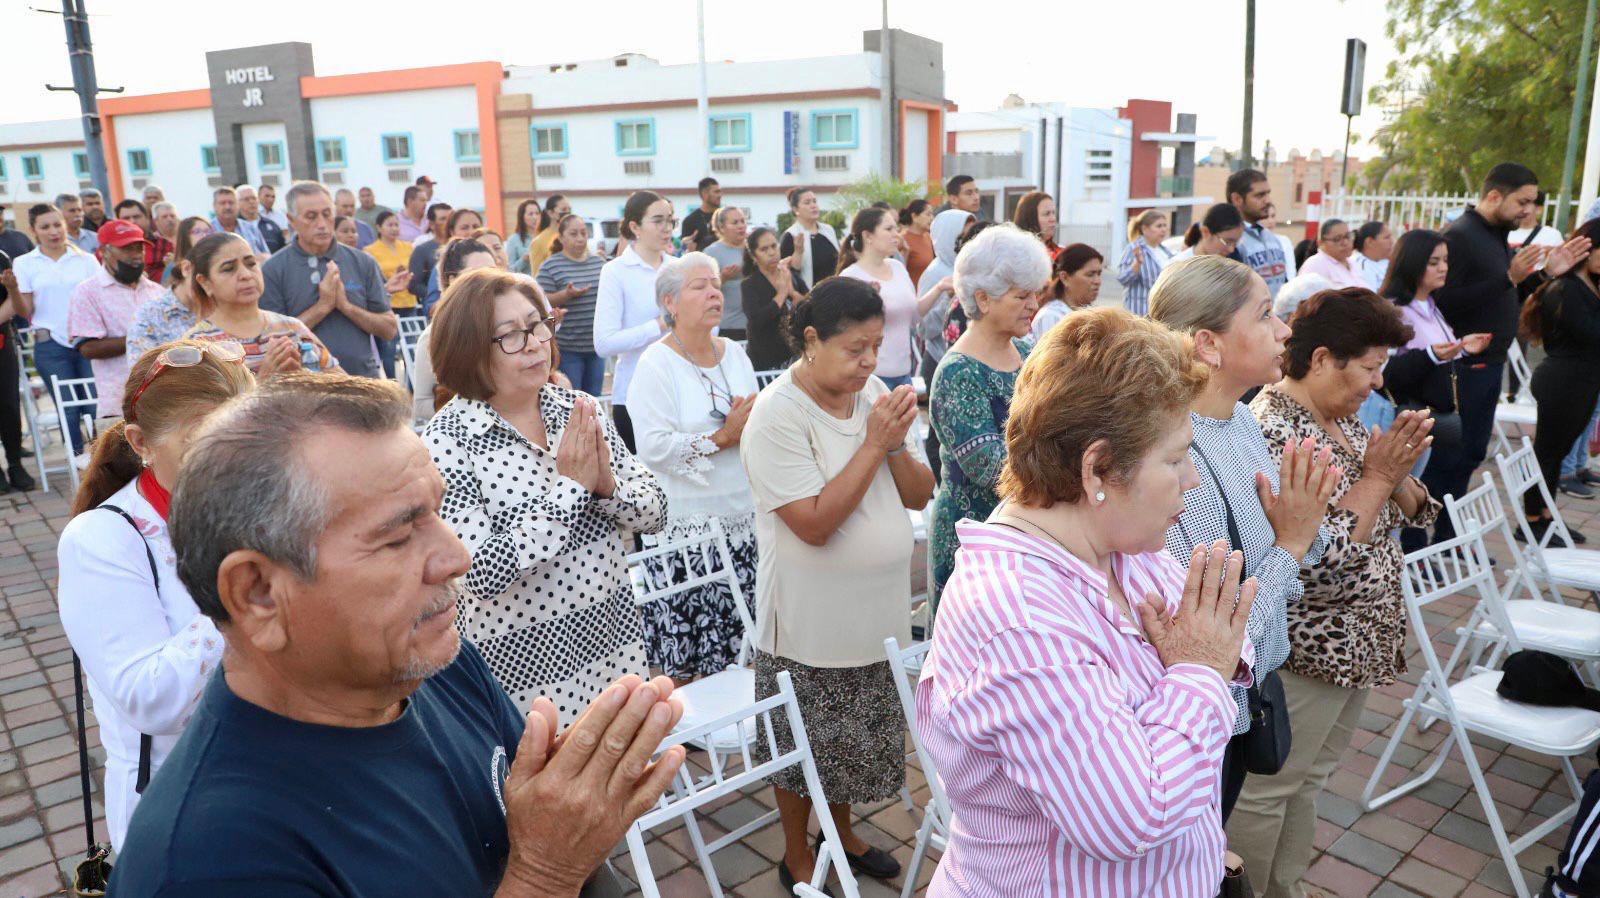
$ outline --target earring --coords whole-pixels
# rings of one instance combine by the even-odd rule
[[[1106,499],[1105,493],[1102,491],[1097,491],[1095,494],[1095,501],[1098,503],[1103,503]]]

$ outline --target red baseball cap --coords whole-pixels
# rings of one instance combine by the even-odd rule
[[[109,221],[99,228],[96,235],[100,245],[118,247],[125,247],[134,243],[145,243],[146,239],[143,230],[131,221],[118,219]]]

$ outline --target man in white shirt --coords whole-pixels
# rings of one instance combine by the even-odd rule
[[[287,235],[289,228],[289,220],[284,213],[275,209],[276,191],[275,186],[268,184],[261,184],[257,191],[259,199],[259,217],[272,221]]]

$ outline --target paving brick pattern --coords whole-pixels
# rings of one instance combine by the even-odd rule
[[[0,495],[0,898],[25,898],[61,894],[83,847],[69,648],[55,611],[56,537],[66,520],[67,505],[59,492]],[[1306,878],[1329,895],[1345,898],[1471,898],[1513,894],[1507,872],[1495,852],[1483,809],[1460,760],[1448,761],[1432,784],[1377,811],[1361,813],[1359,795],[1418,677],[1422,664],[1413,643],[1409,680],[1374,693],[1352,744],[1318,804],[1317,852]],[[1525,751],[1476,738],[1477,754],[1513,838],[1565,803],[1557,766]],[[774,825],[717,854],[719,875],[729,895],[770,898],[783,895],[775,874],[783,839]],[[679,826],[650,840],[649,855],[663,896],[696,896],[708,894],[685,832]],[[862,837],[907,863],[920,816],[894,801],[856,808]],[[771,807],[771,790],[757,789],[715,805],[702,823],[706,837],[714,838]],[[1387,782],[1400,782],[1445,736],[1438,726],[1426,732],[1408,731]],[[1437,649],[1446,656],[1455,625],[1471,610],[1465,597],[1432,605]],[[1553,864],[1566,832],[1563,827],[1524,854],[1520,860],[1535,890],[1546,865]],[[1562,499],[1567,520],[1600,543],[1600,502]],[[898,895],[900,884],[862,880],[863,896]],[[94,791],[99,792],[101,755],[91,714],[88,732],[95,764]],[[913,765],[907,780],[918,802],[927,801],[927,787]],[[619,871],[632,875],[624,850],[616,858]],[[933,866],[925,864],[918,886],[925,885]],[[1580,776],[1593,766],[1592,760],[1579,760]],[[1509,557],[1502,546],[1490,547],[1503,562]]]

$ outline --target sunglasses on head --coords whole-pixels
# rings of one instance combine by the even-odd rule
[[[200,363],[204,355],[208,353],[221,362],[242,362],[245,357],[245,350],[239,342],[229,340],[199,344],[181,344],[169,347],[158,356],[155,366],[134,393],[129,405],[130,412],[129,419],[130,423],[135,420],[138,400],[160,374],[169,369],[194,367]]]

